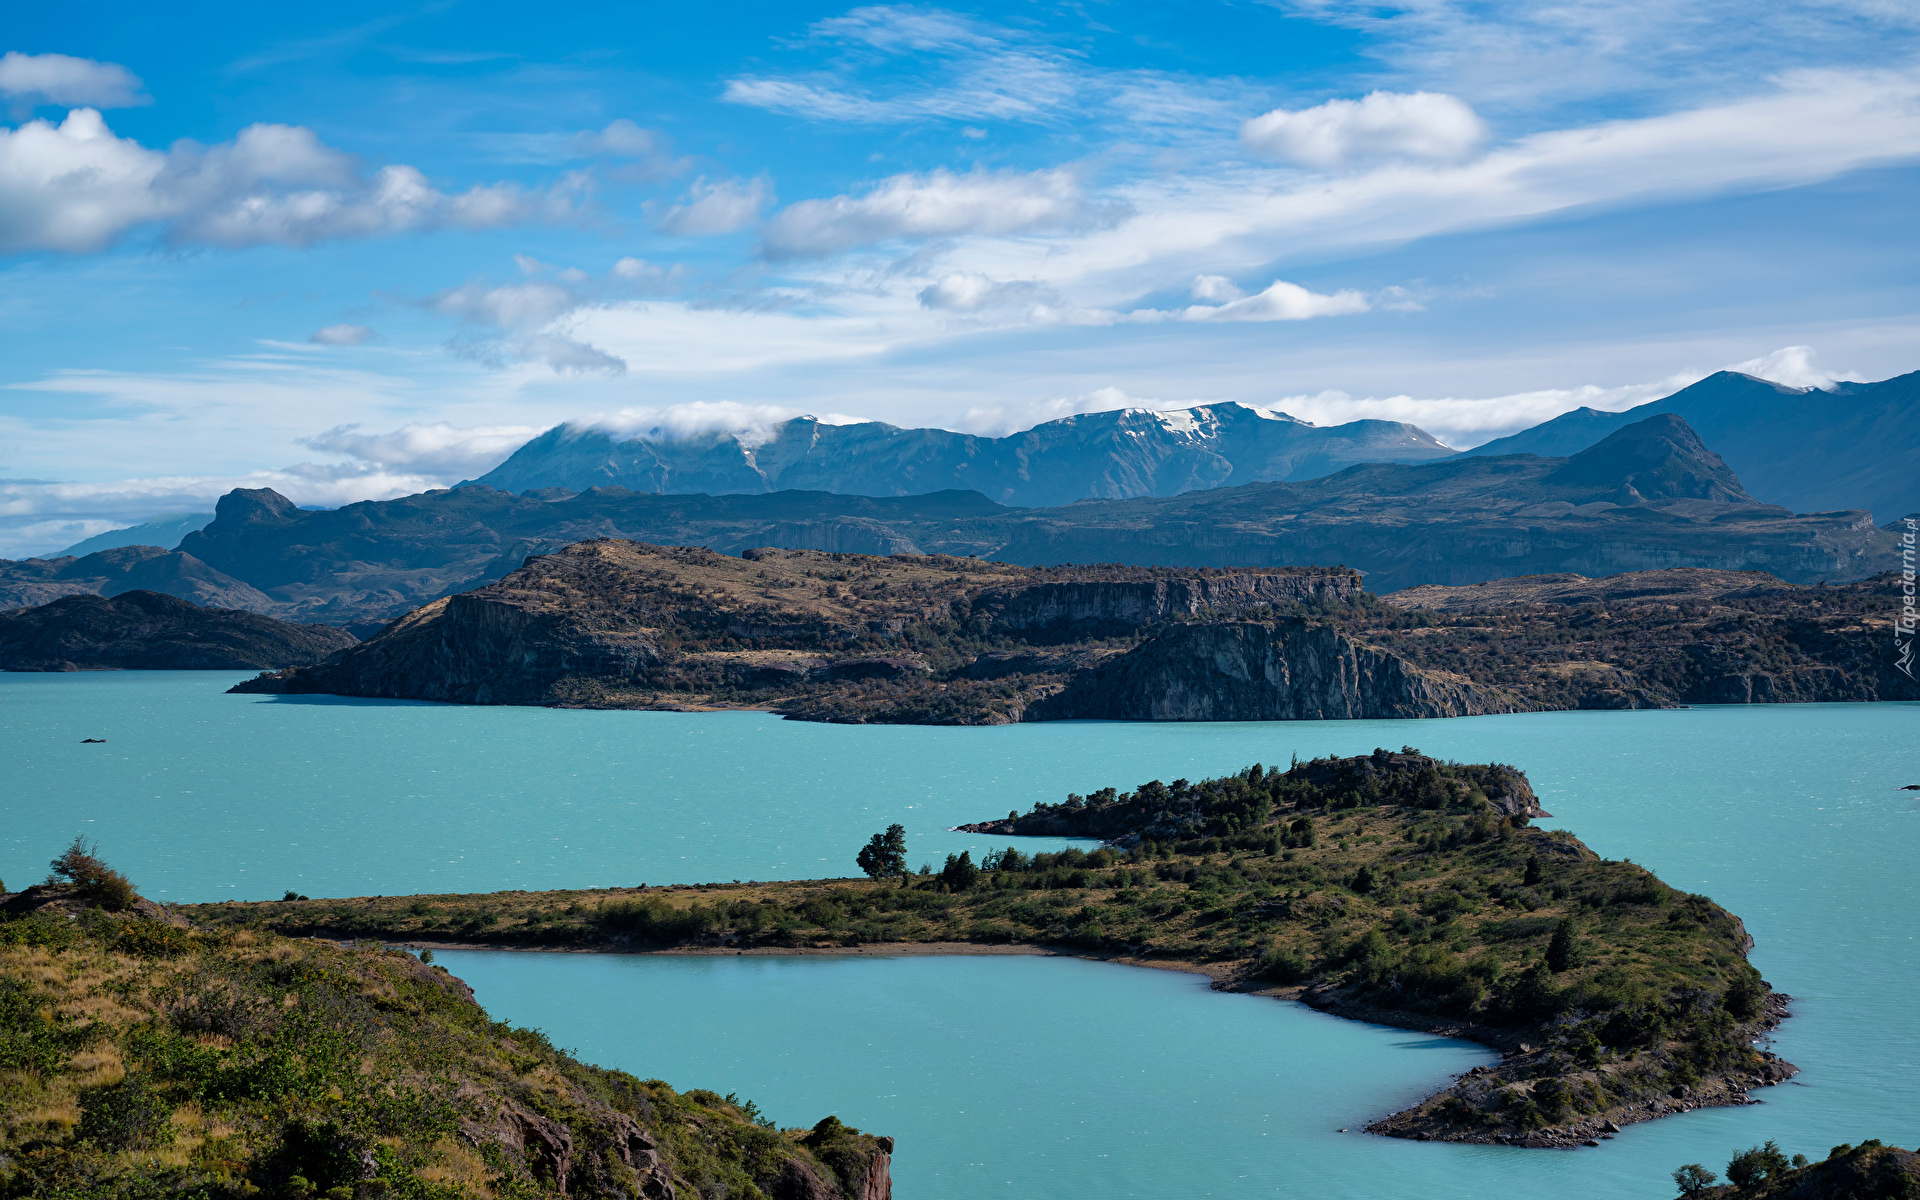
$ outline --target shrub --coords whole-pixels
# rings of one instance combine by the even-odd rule
[[[1555,925],[1554,932],[1547,948],[1545,957],[1548,970],[1557,974],[1571,969],[1580,963],[1582,955],[1573,935],[1574,929],[1571,919],[1563,919]]]
[[[148,1080],[141,1075],[128,1075],[119,1082],[84,1090],[80,1096],[81,1118],[78,1135],[109,1151],[118,1152],[161,1140],[167,1131],[171,1110],[154,1092]]]
[[[1253,961],[1252,971],[1257,976],[1283,983],[1294,983],[1306,979],[1311,974],[1311,964],[1307,957],[1296,949],[1275,945],[1260,952]]]
[[[75,886],[82,896],[108,911],[122,911],[131,907],[138,898],[132,883],[122,874],[109,867],[97,854],[97,845],[90,843],[82,836],[77,836],[69,848],[50,862],[49,882],[64,881]]]
[[[1729,984],[1722,1000],[1723,1005],[1729,1014],[1739,1020],[1749,1020],[1759,1015],[1763,1008],[1767,990],[1755,971],[1748,970],[1737,975]]]
[[[1677,1187],[1682,1196],[1691,1197],[1700,1195],[1717,1182],[1717,1176],[1702,1165],[1697,1163],[1684,1165],[1673,1172],[1672,1176]]]
[[[1726,1171],[1729,1182],[1743,1190],[1768,1179],[1777,1177],[1790,1169],[1789,1161],[1774,1141],[1770,1140],[1763,1144],[1735,1154],[1729,1162]]]

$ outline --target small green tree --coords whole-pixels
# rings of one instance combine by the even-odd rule
[[[1362,865],[1355,873],[1349,884],[1351,890],[1362,895],[1372,892],[1376,885],[1376,880],[1373,870],[1367,865]]]
[[[1735,1154],[1729,1161],[1726,1171],[1728,1181],[1743,1190],[1787,1172],[1791,1168],[1788,1159],[1774,1141],[1770,1140],[1763,1144]]]
[[[1705,1168],[1702,1164],[1693,1163],[1683,1165],[1671,1174],[1682,1197],[1692,1197],[1700,1195],[1717,1182],[1717,1175]]]
[[[977,866],[972,862],[969,851],[962,851],[959,856],[949,855],[941,873],[941,879],[950,891],[957,892],[968,890],[977,882],[979,872]]]
[[[1537,886],[1542,880],[1542,868],[1538,855],[1530,855],[1527,861],[1522,881],[1523,885],[1528,887]]]
[[[1546,963],[1549,970],[1557,974],[1579,965],[1581,958],[1580,948],[1575,940],[1573,923],[1570,918],[1564,918],[1556,924],[1546,954]]]
[[[880,879],[904,874],[906,869],[906,843],[904,827],[899,824],[891,824],[884,833],[875,834],[857,856],[857,864],[869,878]]]
[[[67,850],[51,861],[48,883],[65,882],[75,886],[80,895],[108,911],[121,911],[131,907],[138,898],[133,886],[126,876],[114,870],[98,857],[96,844],[90,843],[82,836],[77,836]]]
[[[1730,981],[1722,1001],[1724,1007],[1735,1019],[1748,1020],[1759,1015],[1764,1006],[1766,990],[1757,973],[1750,970],[1737,975]]]

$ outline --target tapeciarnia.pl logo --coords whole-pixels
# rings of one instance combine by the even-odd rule
[[[1910,679],[1914,679],[1915,637],[1917,623],[1916,614],[1916,526],[1920,524],[1912,515],[1903,520],[1905,529],[1901,541],[1902,546],[1901,597],[1900,614],[1895,624],[1896,667]]]

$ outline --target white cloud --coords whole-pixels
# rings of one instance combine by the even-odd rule
[[[376,336],[374,330],[364,325],[348,324],[337,324],[320,328],[310,335],[308,341],[315,344],[348,347],[362,345]]]
[[[1225,276],[1209,274],[1203,274],[1196,277],[1190,289],[1191,298],[1204,303],[1221,303],[1241,299],[1244,295],[1244,291]]]
[[[642,438],[649,440],[681,439],[703,432],[722,431],[735,434],[744,445],[756,446],[770,439],[775,426],[799,416],[811,416],[827,425],[861,424],[865,419],[836,413],[812,413],[781,405],[756,405],[730,401],[701,401],[658,407],[631,407],[582,417],[570,422],[579,427],[601,430],[619,439]]]
[[[460,427],[444,422],[409,424],[386,434],[363,434],[359,423],[339,426],[317,435],[295,439],[302,445],[322,453],[340,455],[390,472],[433,477],[448,481],[484,474],[543,429],[527,425]]]
[[[1277,109],[1241,124],[1241,143],[1256,153],[1323,169],[1379,159],[1408,159],[1432,162],[1456,162],[1469,156],[1488,138],[1488,127],[1466,103],[1451,95],[1423,92],[1407,94],[1375,91],[1358,100],[1336,99],[1302,110]]]
[[[998,281],[982,275],[955,272],[945,275],[918,293],[918,301],[924,308],[954,312],[970,312],[1019,306],[1059,304],[1059,296],[1054,290],[1033,280]]]
[[[1372,306],[1366,294],[1347,288],[1330,294],[1318,293],[1291,282],[1276,280],[1260,293],[1246,297],[1231,281],[1220,276],[1202,275],[1195,279],[1192,289],[1195,298],[1218,302],[1197,304],[1178,310],[1138,309],[1111,315],[1111,319],[1134,322],[1181,321],[1244,322],[1293,321],[1368,312]]]
[[[259,124],[244,128],[232,142],[204,148],[183,141],[164,153],[114,135],[96,109],[76,107],[59,124],[34,120],[14,129],[0,128],[0,252],[50,249],[78,253],[100,250],[134,226],[165,223],[174,241],[234,247],[264,244],[307,245],[320,240],[455,228],[476,229],[571,216],[587,181],[576,175],[543,192],[508,184],[476,186],[456,195],[437,191],[414,167],[390,164],[363,179],[352,157],[324,145],[305,127]]]
[[[142,91],[142,81],[123,66],[55,53],[32,55],[14,51],[0,57],[0,95],[27,109],[43,104],[71,107],[115,108],[145,105],[152,102]]]
[[[704,236],[732,233],[753,223],[765,207],[774,200],[770,178],[762,176],[752,179],[731,179],[709,182],[704,177],[694,180],[684,201],[668,210],[657,226],[661,232],[683,237]]]
[[[764,251],[773,258],[823,255],[861,245],[897,239],[976,234],[1010,234],[1061,228],[1086,221],[1095,214],[1086,202],[1077,176],[1059,169],[1028,172],[975,170],[964,175],[939,168],[929,173],[897,175],[884,180],[862,195],[802,201],[785,208],[767,226]]]
[[[1814,364],[1815,351],[1811,346],[1797,345],[1782,348],[1764,356],[1729,365],[1726,369],[1751,375],[1794,387],[1831,388],[1833,384],[1844,380],[1861,381],[1864,377],[1857,372],[1847,370],[1829,371]]]

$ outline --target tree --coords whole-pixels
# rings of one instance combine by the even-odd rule
[[[1699,1196],[1716,1183],[1718,1177],[1702,1165],[1695,1163],[1684,1165],[1673,1172],[1672,1176],[1682,1196],[1687,1197]]]
[[[109,867],[97,854],[97,845],[90,843],[82,836],[77,836],[67,850],[51,861],[48,884],[64,881],[74,886],[81,896],[94,902],[107,911],[121,911],[131,907],[138,898],[133,885],[125,876]]]
[[[1722,1000],[1723,1006],[1736,1019],[1747,1020],[1759,1015],[1764,1006],[1766,990],[1756,972],[1749,971],[1738,975],[1730,982]]]
[[[959,856],[949,855],[941,873],[941,878],[950,891],[957,892],[968,890],[977,882],[979,870],[972,860],[968,851],[962,851]]]
[[[1728,1181],[1744,1191],[1756,1184],[1785,1173],[1790,1169],[1789,1161],[1774,1141],[1770,1140],[1763,1144],[1735,1154],[1729,1162],[1726,1171]]]
[[[1376,885],[1375,876],[1369,865],[1362,865],[1355,873],[1350,882],[1350,890],[1363,895],[1372,892]]]
[[[1537,855],[1528,857],[1522,882],[1525,887],[1537,886],[1542,880],[1542,869],[1540,861]]]
[[[899,824],[891,824],[884,833],[875,834],[857,856],[857,864],[869,878],[878,879],[906,874],[906,843],[904,827]]]
[[[1582,955],[1573,935],[1574,929],[1572,919],[1564,918],[1556,924],[1546,954],[1546,961],[1549,971],[1558,974],[1579,965]]]

